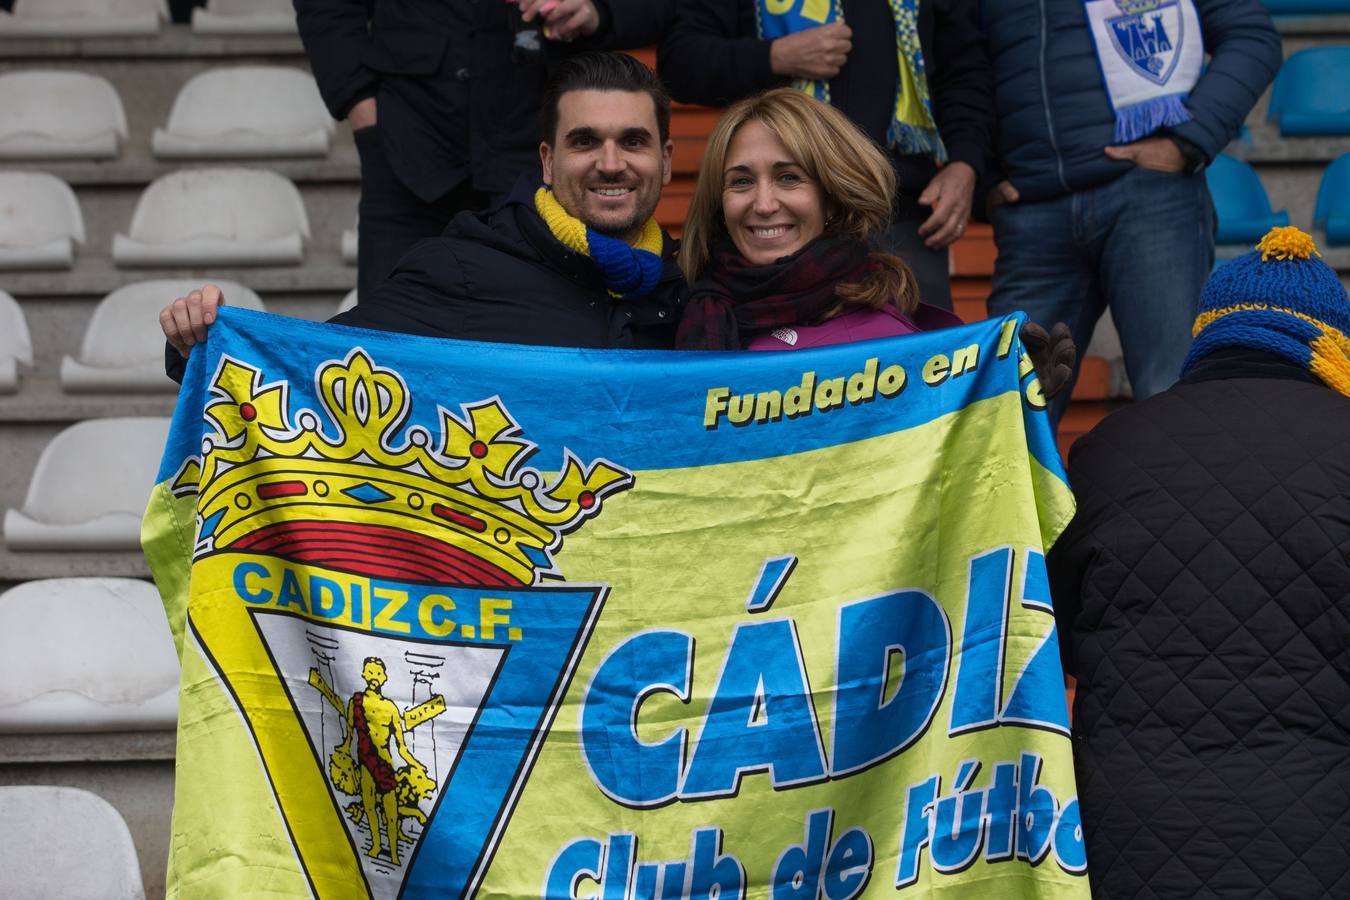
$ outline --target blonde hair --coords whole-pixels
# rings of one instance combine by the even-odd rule
[[[685,224],[679,257],[680,266],[691,283],[699,277],[711,259],[714,244],[727,236],[722,207],[723,177],[730,145],[737,131],[748,122],[757,121],[778,138],[793,159],[822,190],[827,232],[868,240],[888,224],[896,192],[895,172],[886,156],[862,130],[838,110],[792,88],[776,88],[739,101],[726,110],[709,135]],[[861,282],[838,286],[836,293],[842,301],[877,307],[893,301],[905,313],[918,305],[917,283],[905,262],[892,254],[872,253],[873,272]]]

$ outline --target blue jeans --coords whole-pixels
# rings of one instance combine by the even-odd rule
[[[1174,384],[1189,346],[1200,293],[1214,262],[1215,213],[1204,175],[1165,174],[1137,168],[1104,185],[1050,200],[997,206],[991,214],[998,254],[988,308],[992,317],[1019,309],[1047,329],[1060,320],[1070,325],[1080,356],[1084,353],[1098,319],[1109,306],[1120,336],[1126,368],[1136,398],[1143,399]],[[1051,402],[1050,416],[1056,425],[1069,404],[1071,386]]]

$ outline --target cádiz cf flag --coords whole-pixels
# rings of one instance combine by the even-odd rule
[[[1043,555],[1073,511],[1035,379],[1017,336],[1020,316],[902,338],[783,353],[645,353],[476,344],[370,332],[226,309],[191,358],[142,537],[183,658],[169,887],[170,897],[456,898],[474,896],[643,900],[824,897],[1077,898],[1088,894],[1062,673]]]

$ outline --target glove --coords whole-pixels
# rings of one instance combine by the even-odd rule
[[[1077,357],[1077,351],[1068,326],[1064,322],[1056,323],[1048,334],[1040,325],[1027,321],[1021,328],[1020,337],[1033,365],[1046,400],[1051,399],[1063,391],[1072,378]]]

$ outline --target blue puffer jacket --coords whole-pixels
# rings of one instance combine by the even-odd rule
[[[1113,143],[1115,117],[1105,89],[1082,0],[980,0],[995,75],[999,154],[1002,170],[1026,201],[1043,200],[1099,185],[1120,176],[1132,165],[1105,157],[1103,148]],[[1274,76],[1282,60],[1279,36],[1260,0],[1195,0],[1210,63],[1185,102],[1193,118],[1170,132],[1196,146],[1209,161],[1236,135],[1245,117]]]

